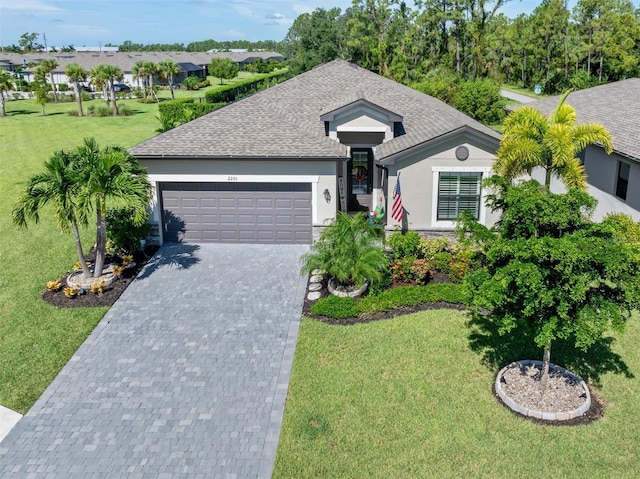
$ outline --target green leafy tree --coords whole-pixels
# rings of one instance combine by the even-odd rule
[[[141,86],[143,93],[143,98],[147,99],[147,84],[149,72],[145,62],[141,61],[137,61],[132,67],[132,71],[133,79],[138,82],[138,85]]]
[[[463,237],[481,247],[485,267],[466,275],[465,281],[471,291],[471,305],[477,309],[490,311],[489,318],[496,323],[500,334],[518,334],[523,330],[532,332],[536,345],[543,349],[541,387],[547,385],[552,342],[556,340],[573,340],[576,347],[585,350],[596,342],[609,329],[621,331],[632,311],[640,307],[640,247],[625,237],[625,223],[611,216],[599,224],[587,218],[597,202],[585,192],[572,190],[565,194],[551,194],[536,181],[531,180],[518,186],[510,186],[502,177],[494,176],[484,184],[493,191],[487,202],[491,209],[502,211],[502,220],[490,229],[480,224],[468,213],[463,214],[459,231]]]
[[[64,70],[66,75],[68,79],[72,84],[75,97],[78,104],[78,116],[83,117],[82,98],[80,88],[80,82],[87,81],[88,73],[83,67],[76,63],[72,63],[65,66]]]
[[[13,78],[6,69],[0,69],[0,116],[6,116],[5,105],[5,94],[13,88]]]
[[[147,62],[143,62],[143,70],[147,76],[147,85],[149,90],[149,94],[155,96],[154,87],[154,78],[156,74],[157,74],[159,70],[159,66],[153,62],[149,61],[145,61]]]
[[[38,51],[40,51],[43,49],[43,45],[38,42],[39,34],[26,32],[21,35],[19,42],[19,46],[21,51],[27,53]]]
[[[228,80],[232,79],[238,75],[239,69],[238,65],[229,58],[213,58],[211,62],[208,67],[209,74],[214,77],[219,78],[221,85],[223,82],[223,80]]]
[[[41,107],[42,116],[46,116],[45,106],[49,103],[49,97],[48,92],[46,86],[42,84],[37,84],[35,91],[35,99],[36,103],[40,105]]]
[[[78,173],[73,166],[73,156],[63,151],[56,151],[44,164],[45,172],[36,175],[31,177],[21,198],[14,208],[12,214],[13,222],[20,227],[26,228],[30,220],[38,224],[41,210],[48,204],[53,206],[53,214],[61,231],[66,232],[72,230],[74,237],[78,258],[87,279],[91,276],[83,250],[79,230],[79,226],[87,225],[87,210],[78,204],[80,184]]]
[[[130,153],[118,146],[108,146],[102,149],[93,138],[85,138],[83,144],[74,149],[73,154],[79,176],[78,180],[82,186],[79,191],[79,204],[84,210],[93,209],[96,213],[97,230],[96,235],[96,258],[94,272],[94,277],[101,277],[106,251],[106,218],[108,206],[131,208],[131,221],[134,226],[140,226],[145,223],[147,216],[147,209],[151,196],[152,187],[147,178],[146,171]]]
[[[162,79],[167,81],[169,85],[172,99],[175,99],[173,84],[174,86],[174,75],[179,74],[181,70],[179,65],[174,61],[170,59],[165,59],[159,63],[159,73]]]
[[[322,231],[320,238],[313,244],[312,251],[302,257],[302,271],[309,273],[316,269],[326,271],[330,278],[335,278],[341,285],[361,287],[366,282],[374,283],[382,281],[383,271],[388,268],[388,259],[380,244],[379,230],[369,224],[367,216],[361,213],[354,215],[338,212],[334,221]]]
[[[102,92],[103,99],[108,107],[109,105],[109,88],[108,79],[104,70],[103,65],[97,65],[89,71],[89,75],[91,83],[96,89]]]
[[[542,167],[545,171],[545,185],[549,190],[552,175],[558,177],[568,189],[586,189],[587,181],[585,170],[577,155],[589,145],[597,143],[603,145],[608,155],[612,150],[611,134],[601,125],[592,123],[577,123],[577,116],[573,107],[564,103],[569,93],[567,91],[560,99],[557,106],[548,118],[535,108],[530,106],[525,106],[516,110],[507,117],[504,123],[502,140],[494,167],[495,171],[509,182],[524,174],[530,174],[535,167]]]
[[[500,95],[500,85],[487,78],[477,78],[462,82],[453,99],[453,106],[459,110],[477,120],[486,124],[497,124],[501,122],[504,117],[504,108],[506,104],[506,100]]]
[[[37,78],[45,79],[47,75],[50,82],[54,97],[54,101],[57,102],[59,101],[58,94],[55,82],[54,75],[55,70],[57,69],[59,65],[57,61],[53,59],[44,59],[38,63],[35,74]]]

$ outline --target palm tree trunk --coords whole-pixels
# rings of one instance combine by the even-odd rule
[[[171,91],[172,100],[175,100],[175,98],[173,86],[173,81],[172,74],[169,79],[170,93]]]
[[[115,91],[113,85],[113,81],[110,81],[109,83],[110,95],[112,100],[113,106],[113,116],[118,116],[118,111]]]
[[[81,94],[79,86],[80,85],[76,82],[73,86],[74,86],[74,93],[76,96],[77,101],[78,105],[78,116],[81,117],[83,116],[82,101]]]
[[[6,116],[5,106],[5,102],[4,91],[0,89],[0,117],[2,117]]]
[[[550,357],[551,342],[550,341],[544,351],[541,371],[540,388],[543,392],[546,389],[548,382],[549,375]]]
[[[549,190],[550,192],[551,175],[551,171],[550,167],[547,167],[545,173],[545,186],[548,192]]]
[[[93,277],[98,278],[102,275],[102,270],[104,266],[106,245],[106,211],[103,211],[104,207],[104,199],[97,201],[96,207],[97,213],[97,226],[96,249],[96,257]]]
[[[87,264],[86,258],[84,254],[82,246],[78,227],[76,222],[74,220],[72,225],[76,248],[78,256],[82,269],[83,273],[86,278],[91,278],[91,273]]]
[[[50,79],[52,87],[54,98],[55,102],[57,103],[59,100],[54,79],[53,71],[51,71],[50,74]]]

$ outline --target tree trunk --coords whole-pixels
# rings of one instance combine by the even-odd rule
[[[548,192],[550,192],[551,174],[551,170],[549,166],[545,171],[545,186]]]
[[[544,351],[543,360],[541,369],[540,388],[541,390],[545,391],[547,386],[549,377],[550,355],[551,344],[550,341]]]
[[[118,116],[118,111],[116,99],[116,96],[112,81],[110,81],[109,84],[110,93],[113,105],[113,116]]]
[[[102,270],[104,266],[106,245],[106,210],[103,197],[103,199],[97,201],[96,207],[97,213],[97,226],[96,249],[96,257],[93,277],[98,278],[102,275]]]
[[[78,116],[81,117],[83,116],[82,100],[79,85],[77,82],[73,84],[74,90],[74,94],[76,95],[76,99],[78,104]]]
[[[74,220],[72,226],[78,256],[82,269],[85,278],[91,278],[91,273],[87,264],[86,258],[84,254],[82,246],[79,232],[77,224]]]
[[[602,82],[603,66],[603,54],[604,53],[600,52],[599,71],[598,78],[599,82]]]
[[[54,78],[53,71],[51,71],[50,74],[50,79],[52,87],[54,98],[54,99],[56,103],[59,102],[59,99],[55,83]]]
[[[173,81],[171,77],[169,80],[169,82],[170,90],[172,98],[172,100],[175,100],[174,90],[173,85]]]
[[[6,116],[5,106],[5,102],[4,91],[0,89],[0,117],[2,117]]]

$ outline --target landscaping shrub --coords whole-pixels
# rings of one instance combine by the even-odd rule
[[[453,254],[449,252],[444,251],[434,254],[432,261],[433,269],[438,272],[445,274],[450,274],[450,265],[454,258]]]
[[[401,283],[415,283],[419,285],[423,285],[428,283],[432,276],[432,269],[431,265],[427,260],[417,258],[413,256],[409,256],[397,261],[391,268],[393,281]]]
[[[218,89],[207,92],[205,96],[207,103],[218,103],[223,102],[228,103],[250,95],[270,86],[277,82],[285,80],[292,75],[288,72],[283,73],[278,73],[259,79],[249,79],[224,86]]]
[[[105,105],[90,105],[87,109],[88,116],[103,117],[112,116],[113,110]]]
[[[78,110],[76,109],[68,109],[66,113],[70,116],[78,116]]]
[[[183,81],[182,86],[188,90],[199,90],[201,81],[198,77],[194,76],[190,76]]]
[[[358,308],[354,299],[350,297],[340,297],[332,295],[317,301],[311,308],[312,314],[340,319],[352,317],[356,317],[359,312]]]
[[[420,257],[422,256],[420,248],[421,238],[418,232],[414,231],[408,231],[404,233],[397,231],[390,235],[388,243],[392,250],[396,261],[409,257]]]
[[[133,110],[127,105],[125,104],[121,104],[119,105],[118,106],[118,114],[121,116],[130,116],[133,114]]]
[[[376,228],[369,224],[367,216],[362,213],[352,215],[342,212],[338,212],[334,220],[322,232],[319,239],[313,244],[311,251],[302,257],[302,273],[309,273],[316,269],[325,271],[331,279],[335,279],[340,285],[361,287],[367,282],[371,284],[379,282],[383,279],[384,271],[388,269],[388,258],[381,247]]]
[[[449,251],[451,244],[450,240],[445,237],[439,237],[437,238],[429,239],[421,238],[419,246],[420,256],[426,259],[431,261],[435,258],[436,254]]]
[[[217,109],[226,105],[223,103],[195,103],[193,98],[185,98],[170,101],[159,104],[159,114],[158,118],[161,123],[160,131],[164,132],[176,127]]]
[[[415,306],[426,303],[445,302],[457,304],[466,304],[468,297],[467,288],[463,284],[443,283],[436,283],[423,286],[402,286],[385,291],[377,295],[369,295],[356,302],[359,314],[370,314],[378,312],[385,312],[400,307]]]
[[[146,237],[150,232],[151,226],[146,222],[140,226],[134,226],[134,215],[135,211],[133,208],[122,207],[110,209],[106,213],[107,239],[106,248],[108,253],[113,254],[131,254],[139,249],[140,241]]]

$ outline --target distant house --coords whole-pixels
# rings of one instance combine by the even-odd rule
[[[588,175],[589,193],[599,201],[593,219],[599,221],[609,212],[619,212],[629,214],[636,222],[640,220],[640,79],[633,78],[570,93],[565,103],[571,105],[577,112],[578,122],[602,124],[612,134],[614,150],[611,155],[607,155],[599,145],[589,147],[580,155]],[[559,97],[552,97],[528,104],[537,108],[546,115],[550,114],[557,105]],[[563,186],[558,180],[552,183],[552,191],[563,191]]]
[[[150,180],[155,186],[152,218],[158,241],[293,243],[309,243],[338,211],[354,212],[384,209],[388,230],[403,226],[431,234],[449,234],[460,211],[469,210],[484,224],[492,225],[498,218],[485,207],[481,180],[490,175],[501,136],[494,131],[438,100],[344,61],[337,60],[326,64],[134,146],[130,150],[147,169]],[[396,220],[390,214],[399,177],[403,210]]]
[[[229,58],[241,66],[255,62],[259,57],[265,61],[283,59],[282,55],[274,52],[206,52],[125,52],[105,50],[104,46],[102,51],[63,52],[12,53],[0,53],[0,68],[5,68],[12,72],[19,65],[34,65],[45,59],[55,59],[59,65],[54,74],[54,80],[56,84],[69,83],[63,69],[70,63],[80,64],[87,72],[99,64],[108,64],[116,66],[123,71],[123,82],[130,85],[135,83],[132,71],[135,64],[140,61],[147,61],[158,63],[166,59],[171,59],[180,65],[182,70],[175,80],[179,83],[189,76],[198,76],[202,78],[206,78],[208,66],[213,58]],[[31,81],[35,67],[31,66],[24,69],[26,81]]]

